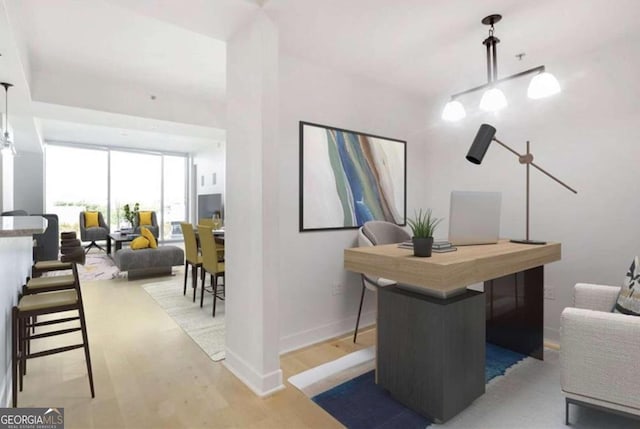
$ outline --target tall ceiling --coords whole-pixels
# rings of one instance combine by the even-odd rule
[[[545,63],[552,71],[554,60],[603,47],[631,34],[638,38],[640,17],[640,3],[636,0],[545,0],[529,1],[507,0],[321,0],[270,0],[264,7],[277,24],[282,47],[287,53],[307,58],[330,67],[391,84],[422,95],[440,95],[453,93],[486,82],[485,50],[481,43],[489,29],[480,22],[483,17],[495,13],[503,14],[503,20],[497,24],[495,35],[502,41],[498,46],[499,72],[503,76]],[[522,52],[527,53],[521,62],[514,56]]]
[[[115,128],[115,135],[133,123],[138,131],[198,136],[200,146],[206,141],[199,128],[188,132],[182,124],[212,128],[209,136],[223,136],[226,75],[226,40],[261,8],[277,25],[282,52],[338,70],[391,85],[423,98],[426,103],[438,104],[449,94],[483,83],[486,78],[484,40],[488,29],[479,22],[487,14],[500,13],[505,18],[497,25],[499,73],[503,76],[545,63],[551,72],[555,63],[591,50],[604,49],[620,40],[639,37],[640,7],[639,0],[541,0],[528,2],[515,0],[77,0],[0,0],[0,12],[5,8],[9,19],[0,15],[0,78],[19,83],[12,91],[14,111],[28,119],[17,118],[15,123],[29,122],[29,115],[57,122],[24,134],[32,137],[39,132],[73,137],[73,132],[63,132],[64,124],[90,119],[96,133],[104,126]],[[89,127],[74,127],[79,138],[86,138]],[[17,50],[9,52],[7,45],[12,37]],[[98,114],[118,114],[105,121]],[[176,147],[184,147],[184,141],[176,140]],[[518,53],[526,53],[522,60],[515,58]]]
[[[207,36],[136,13],[113,2],[64,0],[43,1],[39,0],[19,0],[15,5],[13,18],[26,41],[32,74],[53,73],[70,76],[89,77],[102,81],[124,82],[148,89],[149,94],[168,92],[196,99],[223,99],[226,85],[226,43]]]

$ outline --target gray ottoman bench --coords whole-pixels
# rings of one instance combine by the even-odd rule
[[[159,275],[170,275],[172,270],[172,266],[180,266],[184,264],[184,253],[181,248],[174,246],[160,246],[155,249],[148,248],[146,249],[133,250],[129,248],[121,249],[115,253],[115,262],[120,271],[127,271],[129,280],[150,276]]]

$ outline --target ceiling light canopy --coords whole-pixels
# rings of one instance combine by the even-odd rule
[[[497,44],[501,42],[494,34],[494,24],[502,20],[502,15],[494,14],[483,18],[482,23],[490,26],[489,35],[483,42],[486,48],[487,68],[487,83],[452,95],[450,100],[446,105],[442,114],[443,119],[449,121],[457,121],[463,119],[466,115],[465,107],[456,99],[463,95],[481,90],[485,91],[479,104],[480,110],[491,112],[497,111],[507,107],[508,103],[504,93],[497,87],[503,82],[531,74],[535,74],[530,83],[527,94],[530,99],[539,99],[556,94],[562,90],[557,80],[551,73],[546,72],[544,65],[523,71],[504,78],[498,79],[497,55]],[[517,56],[522,59],[523,54]]]

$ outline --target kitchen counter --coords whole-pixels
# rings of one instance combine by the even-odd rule
[[[0,224],[0,238],[5,237],[18,237],[31,236],[35,234],[43,233],[47,227],[48,222],[45,218],[38,216],[2,216]]]

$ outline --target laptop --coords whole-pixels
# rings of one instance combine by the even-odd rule
[[[501,192],[484,192],[452,191],[450,203],[449,236],[449,241],[454,245],[460,246],[465,245],[492,244],[497,243],[499,236],[501,201]]]

